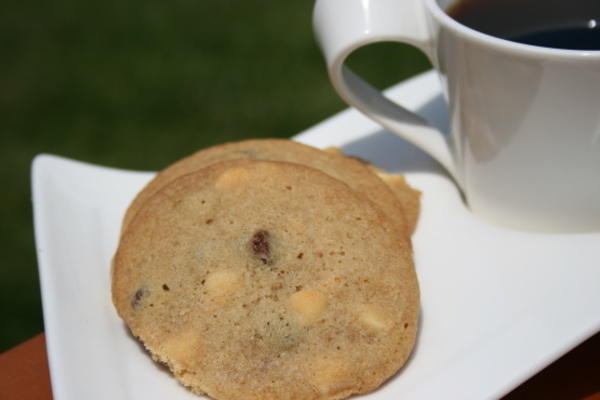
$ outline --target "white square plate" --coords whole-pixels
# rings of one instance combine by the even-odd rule
[[[422,191],[422,213],[414,239],[415,260],[422,293],[422,316],[418,343],[407,367],[379,390],[365,397],[374,399],[435,399],[439,398],[478,399],[500,397],[600,329],[600,234],[543,235],[520,232],[492,226],[470,214],[463,204],[455,186],[430,158],[414,147],[379,127],[354,110],[347,110],[300,134],[295,139],[318,147],[339,146],[349,153],[369,160],[391,171],[404,173],[411,184]],[[58,400],[103,399],[121,400],[180,399],[197,398],[182,387],[162,368],[151,361],[117,316],[111,303],[109,277],[110,261],[116,247],[121,218],[129,202],[154,174],[99,167],[50,155],[40,155],[34,160],[32,180],[36,237],[48,352],[54,398]],[[447,117],[435,75],[428,73],[391,88],[388,94],[408,108],[416,110],[444,130],[447,125]]]

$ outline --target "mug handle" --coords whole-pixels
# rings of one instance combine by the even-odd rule
[[[385,41],[394,41],[408,43],[420,49],[432,60],[432,39],[425,19],[424,0],[317,0],[313,12],[313,25],[317,40],[325,57],[330,79],[339,95],[349,104],[361,111],[387,129],[419,147],[439,162],[451,175],[458,182],[455,164],[445,136],[420,116],[387,99],[383,94],[362,79],[343,63],[354,50],[369,44]]]

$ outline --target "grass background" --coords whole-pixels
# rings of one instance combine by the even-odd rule
[[[0,238],[4,251],[0,271],[0,302],[2,326],[0,330],[0,352],[44,330],[34,247],[30,195],[30,162],[40,152],[52,153],[97,164],[136,170],[156,170],[202,147],[226,141],[255,137],[290,137],[346,107],[329,83],[322,59],[313,37],[311,21],[313,1],[271,2],[255,0],[182,0],[76,1],[6,0],[0,13],[0,93],[1,181],[5,190],[0,199]],[[427,69],[431,65],[419,51],[404,45],[384,43],[364,48],[351,57],[350,64],[378,87],[383,88]]]

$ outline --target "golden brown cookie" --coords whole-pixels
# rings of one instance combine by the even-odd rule
[[[125,228],[147,199],[174,179],[217,162],[235,159],[251,159],[293,162],[309,166],[320,170],[346,183],[356,190],[364,194],[384,211],[390,219],[410,236],[411,227],[407,226],[402,205],[389,187],[366,166],[361,162],[344,156],[340,154],[329,153],[297,142],[283,139],[255,139],[218,145],[200,151],[173,164],[162,171],[137,195],[127,211],[122,224]]]
[[[406,220],[408,231],[412,234],[416,228],[420,212],[420,200],[421,192],[411,187],[406,181],[403,175],[395,174],[389,174],[382,169],[360,158],[351,156],[345,156],[354,159],[362,163],[367,166],[383,180],[393,192],[402,205],[403,210]],[[338,147],[328,147],[322,151],[334,154],[343,155],[343,153]]]
[[[140,339],[155,359],[168,365],[177,379],[197,393],[205,393],[217,399],[341,399],[353,394],[371,392],[397,371],[407,360],[415,341],[419,306],[419,293],[410,250],[404,235],[374,203],[344,183],[318,170],[293,163],[246,160],[222,162],[176,179],[148,198],[124,232],[113,263],[112,290],[114,304],[134,335]]]
[[[383,172],[377,172],[377,174],[392,190],[402,205],[406,221],[407,226],[411,234],[415,231],[420,213],[420,200],[421,192],[411,187],[406,181],[403,175],[391,174]]]

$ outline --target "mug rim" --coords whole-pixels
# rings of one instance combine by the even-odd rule
[[[563,58],[578,59],[588,59],[586,58],[600,59],[600,50],[583,50],[552,48],[520,43],[490,35],[476,30],[465,25],[457,21],[448,15],[444,9],[438,4],[438,0],[425,0],[430,11],[440,23],[465,38],[471,39],[499,50],[514,52],[524,56],[537,56]]]

